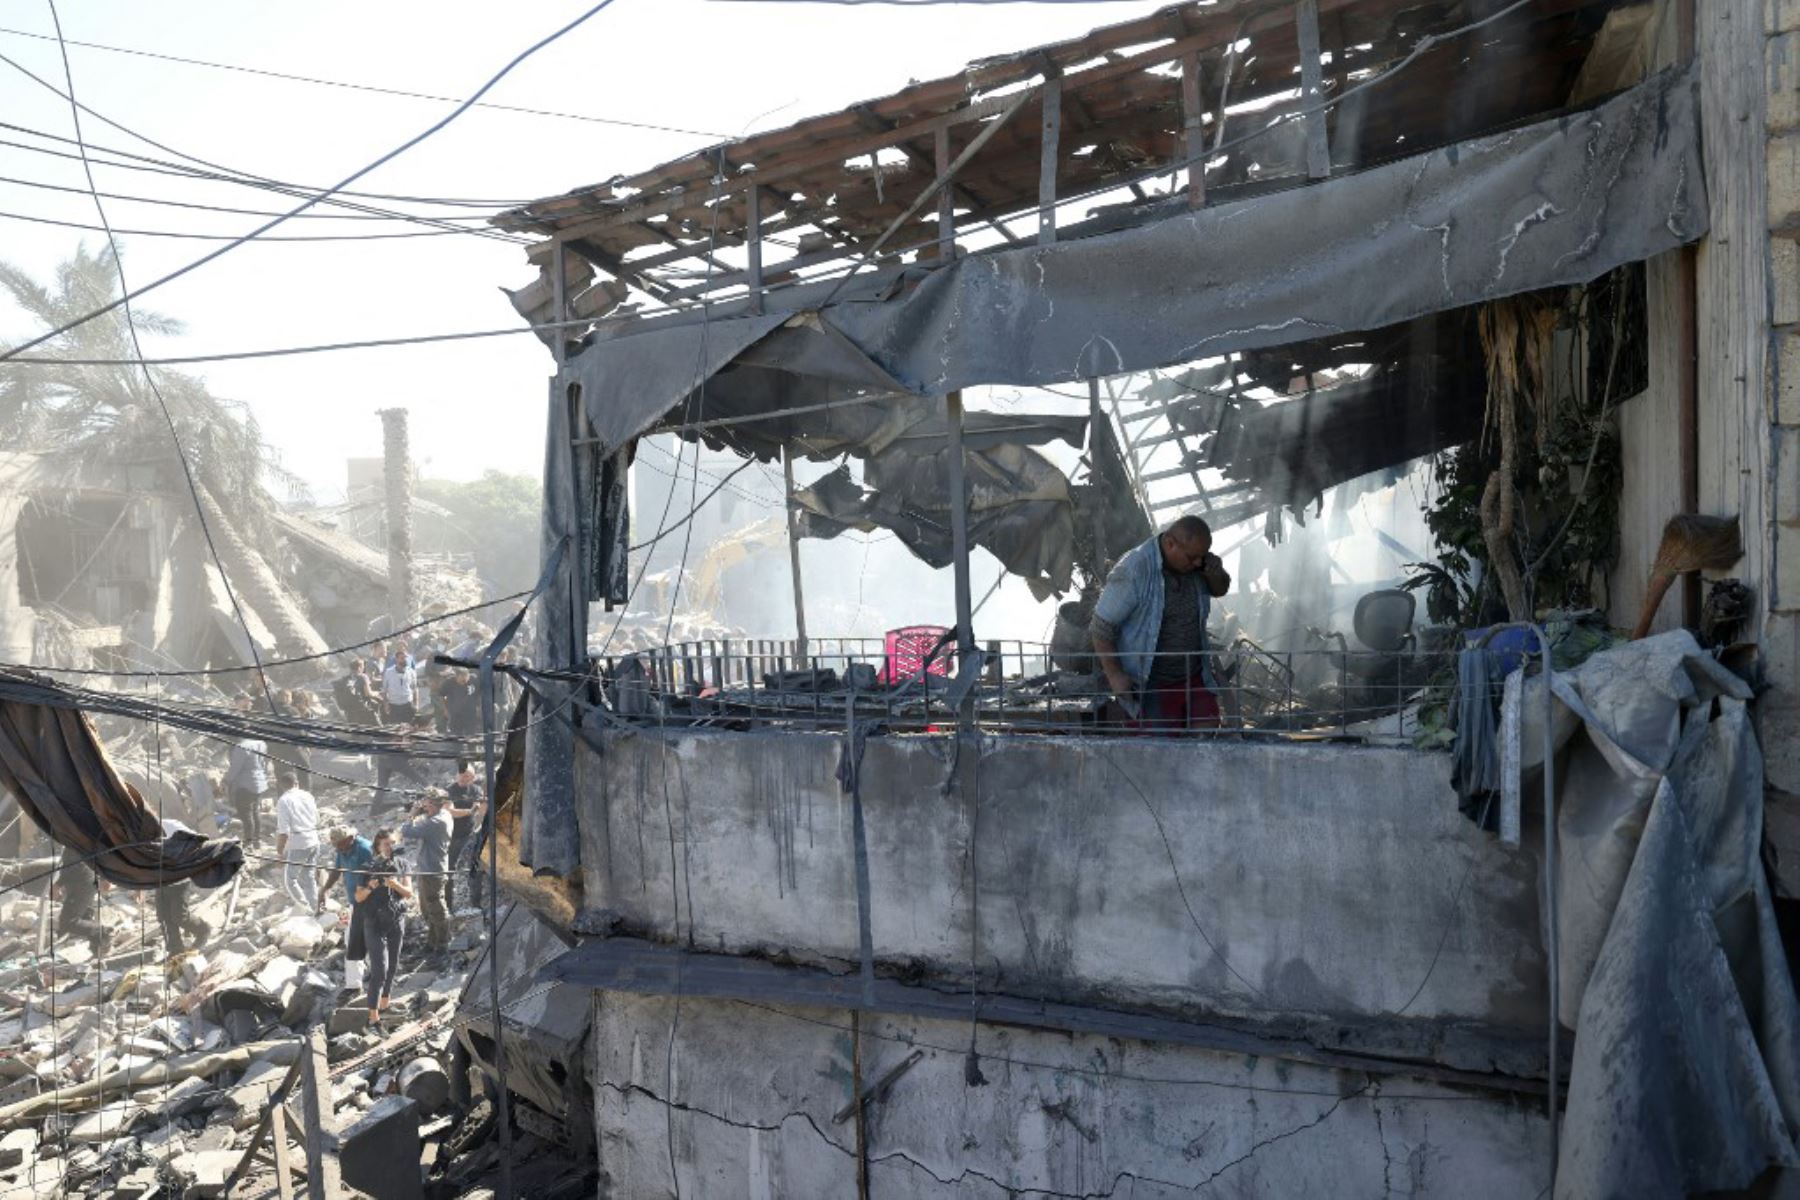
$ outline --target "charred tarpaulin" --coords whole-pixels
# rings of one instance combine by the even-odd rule
[[[1596,46],[1642,34],[1646,24],[1607,0],[1470,4],[1247,1],[1185,5],[1064,43],[974,64],[962,74],[513,211],[497,223],[545,236],[529,253],[542,276],[519,300],[555,353],[546,466],[546,547],[607,528],[606,513],[576,515],[581,480],[650,432],[672,433],[758,458],[857,455],[874,464],[927,415],[942,424],[944,469],[927,453],[866,492],[829,480],[801,500],[823,520],[926,526],[905,502],[941,479],[956,578],[958,662],[979,661],[968,578],[973,522],[963,388],[1089,386],[1088,448],[1115,435],[1096,392],[1128,372],[1224,369],[1157,415],[1263,511],[1465,438],[1481,417],[1482,378],[1463,315],[1473,306],[1539,289],[1574,287],[1696,241],[1709,229],[1694,66],[1591,87]],[[623,961],[602,965],[591,1044],[602,1168],[621,1190],[706,1189],[705,1179],[819,1193],[904,1161],[910,1186],[1110,1194],[1126,1177],[1190,1191],[1335,1113],[1328,1149],[1279,1167],[1296,1192],[1393,1185],[1389,1138],[1442,1098],[1422,1091],[1364,1106],[1376,1086],[1329,1073],[1303,1082],[1309,1113],[1270,1139],[1257,1114],[1271,1082],[1146,1036],[1144,1071],[1114,1075],[1109,1056],[1137,1051],[1012,1028],[1019,1053],[983,1064],[977,1043],[1000,1034],[979,1001],[1038,977],[1045,1005],[1101,995],[1108,1010],[1147,999],[1198,1021],[1311,1021],[1338,1050],[1524,1079],[1556,1096],[1557,1041],[1539,1055],[1547,1019],[1534,868],[1525,852],[1445,824],[1443,762],[1410,750],[981,735],[965,705],[951,751],[928,730],[871,740],[865,795],[841,796],[828,710],[810,732],[653,729],[610,710],[588,690],[547,686],[533,724],[519,846],[529,868],[585,880],[584,929],[630,932],[719,954],[838,965],[880,957],[968,1004],[965,1017],[860,1007],[825,1015],[734,993],[699,1000]],[[1552,1123],[1466,1098],[1452,1172],[1499,1195],[1539,1187]],[[873,1037],[930,1044],[913,1095],[875,1114],[863,1055],[896,1061]],[[544,624],[541,663],[582,664],[590,581],[564,575],[569,620]],[[1174,1081],[1260,1093],[1218,1105],[1222,1145],[1155,1090]],[[1114,457],[1099,453],[1082,488],[1129,508]],[[1494,1028],[1532,1048],[1531,1061],[1495,1053]],[[863,736],[854,696],[842,708],[846,746]],[[1422,1174],[1440,1146],[1408,1126]],[[757,1049],[793,1020],[780,1062]],[[1096,1060],[1098,1082],[1065,1083]],[[1221,906],[1226,887],[1255,899]]]

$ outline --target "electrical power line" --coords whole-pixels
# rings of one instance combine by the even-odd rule
[[[455,97],[294,74],[125,47],[69,39],[68,45],[126,55],[288,81],[411,99],[455,104]],[[519,114],[555,118],[630,128],[722,139],[729,135],[719,133],[629,119],[599,116],[481,101],[473,107]],[[55,40],[45,35],[0,26],[0,34],[44,40]]]
[[[193,504],[199,528],[243,634],[260,682],[271,709],[275,708],[274,695],[266,674],[261,668],[260,653],[241,602],[220,558],[192,466],[182,442],[171,411],[152,370],[141,362],[143,354],[130,301],[131,293],[117,241],[108,219],[87,159],[81,124],[81,108],[76,99],[72,73],[65,48],[61,47],[62,30],[55,0],[47,0],[57,34],[75,136],[82,156],[85,175],[95,208],[111,249],[121,295],[115,307],[121,308],[134,355],[140,360],[139,369],[163,416]]]
[[[357,181],[445,128],[522,63],[542,48],[551,44],[610,6],[615,0],[602,0],[516,55],[452,111],[416,135],[353,172],[334,185],[307,199],[284,215],[267,221],[256,229],[135,290],[22,344],[0,351],[0,361],[9,360],[18,354],[110,312],[215,260],[234,249],[267,233],[281,223]]]
[[[214,205],[164,198],[102,191],[98,193],[102,198],[158,206],[236,215],[265,216],[279,216],[278,211]],[[394,220],[400,217],[377,213],[305,213],[296,220],[344,220],[355,221]],[[43,190],[88,195],[88,189],[0,175],[0,184],[9,184]],[[433,220],[443,222],[485,222],[491,219],[489,215],[436,216]],[[0,144],[19,145],[11,142]]]
[[[278,183],[261,181],[257,178],[196,169],[127,151],[105,148],[89,144],[90,160],[95,166],[161,175],[190,180],[223,183],[293,197],[306,196],[305,190]],[[321,202],[326,206],[346,209],[373,219],[397,220],[441,228],[449,228],[449,223],[472,219],[464,215],[433,217],[399,211],[334,197]],[[0,139],[0,146],[72,161],[80,161],[80,155],[8,139]],[[469,234],[521,245],[532,244],[529,238],[490,228],[469,228]],[[60,142],[71,140],[27,127],[0,122],[1,129]],[[302,213],[292,219],[342,219],[340,214]],[[134,161],[114,161],[99,157],[96,152],[107,154]],[[266,212],[254,215],[280,215]],[[486,216],[473,219],[486,221]]]
[[[82,104],[59,90],[55,85],[6,55],[0,54],[1,61],[100,122],[156,149],[203,168],[223,173],[227,178],[314,201],[320,198],[313,195],[318,189],[272,179],[195,156],[152,138]],[[366,198],[432,203],[454,204],[458,206],[479,206],[479,201],[438,201],[427,198],[389,197],[370,194]],[[405,219],[434,224],[435,218],[407,215]],[[345,201],[327,201],[337,206],[358,207]],[[138,157],[125,151],[110,151],[121,156]]]
[[[343,194],[368,199],[415,202],[468,207],[487,207],[500,208],[513,207],[522,202],[497,200],[420,197],[378,193],[344,192]],[[178,151],[133,130],[85,105],[80,105],[84,112],[105,124],[158,149],[216,169],[231,170]],[[67,101],[69,98],[52,84],[10,56],[0,53],[0,61]],[[301,192],[316,192],[324,189],[286,183],[282,186],[292,187]],[[248,172],[232,172],[265,182],[274,182]]]
[[[267,660],[262,666],[267,669],[305,664],[368,648],[429,626],[444,623],[483,609],[507,603],[530,595],[530,590],[521,590],[511,594],[433,616],[357,643],[333,647],[320,652],[292,658]],[[124,678],[174,679],[235,674],[256,669],[252,667],[232,667],[177,669],[157,671],[125,671],[94,668],[68,668],[35,664],[0,664],[1,666],[47,673]]]
[[[274,235],[257,238],[258,243],[333,242],[350,242],[425,238],[473,232],[465,229],[432,229],[419,231],[302,235]],[[221,241],[235,240],[235,235],[115,227],[110,232],[116,235],[188,240]],[[106,233],[106,227],[102,226],[0,210],[0,218],[30,223]]]

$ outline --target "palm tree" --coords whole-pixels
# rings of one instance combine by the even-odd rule
[[[55,366],[0,363],[0,445],[91,466],[97,462],[162,462],[178,470],[168,426],[144,373],[152,372],[196,480],[230,512],[239,530],[254,539],[266,534],[271,501],[264,484],[269,476],[291,487],[296,481],[278,465],[247,406],[213,395],[202,380],[179,371],[130,365]],[[0,286],[20,308],[45,327],[54,328],[105,305],[118,296],[116,263],[110,248],[91,254],[83,244],[46,285],[10,263],[0,262]],[[56,336],[32,352],[39,358],[127,360],[135,356],[123,309],[116,309]],[[181,321],[132,305],[132,316],[140,333],[180,334]]]
[[[126,468],[153,467],[156,484],[182,511],[197,507],[220,571],[276,636],[276,649],[311,654],[325,645],[279,576],[266,548],[280,543],[266,480],[273,478],[295,491],[296,480],[279,466],[247,407],[213,395],[202,380],[186,373],[136,364],[131,332],[122,307],[79,324],[44,342],[33,358],[98,361],[102,365],[0,363],[0,447],[39,455],[54,476],[76,481],[126,477]],[[110,248],[91,255],[84,246],[58,267],[50,284],[41,283],[14,265],[0,262],[0,288],[43,327],[58,328],[110,303],[117,295],[118,269]],[[178,320],[133,306],[132,317],[141,333],[177,334],[183,328]]]

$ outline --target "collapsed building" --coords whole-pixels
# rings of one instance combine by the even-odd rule
[[[72,469],[58,455],[7,454],[6,512],[0,514],[0,627],[5,630],[7,661],[85,668],[118,662],[145,669],[245,665],[253,661],[245,630],[263,659],[318,654],[329,646],[367,637],[371,621],[387,615],[386,562],[363,546],[303,516],[274,510],[267,515],[281,539],[273,544],[246,536],[211,496],[203,492],[204,531],[173,461],[139,464],[84,461]],[[226,580],[243,606],[241,622]],[[208,549],[208,533],[219,557],[216,565]]]
[[[1240,1],[1170,9],[505,213],[541,276],[512,299],[554,354],[545,467],[545,562],[555,566],[540,631],[517,848],[522,865],[565,888],[567,951],[540,977],[592,993],[583,1074],[603,1192],[628,1196],[1255,1194],[1671,1195],[1743,1189],[1797,1167],[1796,1006],[1776,914],[1800,882],[1784,849],[1799,782],[1790,396],[1794,288],[1795,14],[1784,4],[1528,0],[1507,4]],[[1385,487],[1424,456],[1482,471],[1456,480],[1477,520],[1440,575],[1449,630],[1429,660],[1409,593],[1383,592],[1313,662],[1339,681],[1329,700],[1301,684],[1303,652],[1214,634],[1225,720],[1200,736],[1119,738],[1094,720],[1100,685],[1083,651],[976,625],[968,555],[979,544],[1040,594],[1079,604],[1117,558],[1179,512],[1205,516],[1221,541],[1283,533],[1327,492]],[[709,639],[621,655],[590,611],[632,604],[632,545],[668,526],[629,507],[637,440],[658,432],[766,462],[855,462],[789,495],[793,535],[878,527],[955,575],[955,623],[917,640]],[[1737,520],[1730,587],[1672,587],[1664,521],[1683,512]],[[1086,415],[965,412],[965,391],[1084,387]],[[1546,564],[1602,495],[1611,526],[1553,592]],[[1452,754],[1421,734],[1428,710],[1454,711]],[[1561,405],[1583,417],[1574,453],[1555,456]],[[1081,449],[1074,474],[1046,456],[1055,442]],[[1642,610],[1645,638],[1612,635]]]

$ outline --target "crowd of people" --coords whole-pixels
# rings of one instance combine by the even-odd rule
[[[380,1019],[397,971],[405,920],[415,909],[424,932],[426,966],[448,966],[452,912],[481,905],[486,881],[480,866],[488,802],[473,762],[458,761],[451,775],[443,761],[395,753],[375,755],[373,789],[316,773],[308,748],[245,736],[228,746],[223,773],[211,779],[211,811],[189,814],[208,836],[236,836],[246,853],[246,867],[272,878],[297,911],[323,916],[340,880],[344,897],[337,919],[346,926],[346,961],[364,964],[371,1019]],[[378,642],[366,657],[356,656],[330,689],[338,713],[307,691],[245,692],[232,701],[242,711],[255,711],[272,701],[280,715],[404,729],[474,739],[483,732],[479,687],[474,671],[435,663],[438,653],[473,661],[487,645],[485,631],[471,624],[456,645]],[[104,954],[110,936],[94,915],[102,884],[90,866],[66,855],[58,883],[62,924]],[[192,885],[179,883],[154,889],[154,904],[169,955],[205,946],[213,931],[192,911]],[[347,822],[324,828],[314,782],[324,787],[347,787],[339,808],[360,813],[366,791],[369,834]],[[193,829],[173,818],[163,821],[165,835]]]

